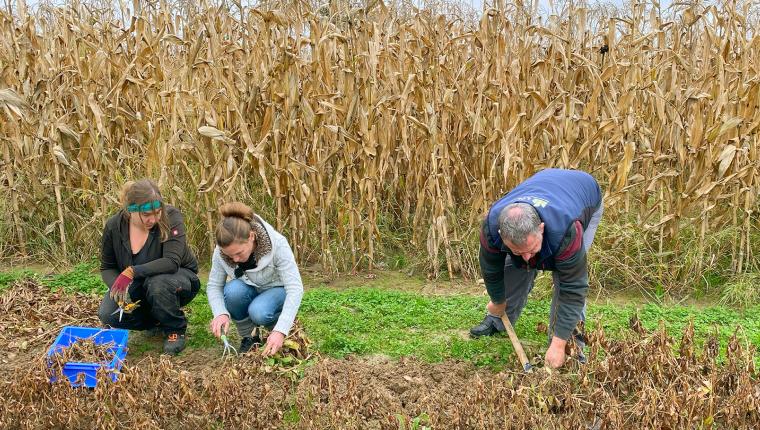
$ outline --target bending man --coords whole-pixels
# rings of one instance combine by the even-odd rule
[[[577,330],[578,321],[585,321],[585,303],[589,285],[587,263],[587,255],[602,215],[602,193],[594,177],[584,172],[558,169],[546,169],[529,178],[492,205],[481,228],[479,261],[483,278],[490,300],[484,320],[469,332],[475,337],[490,335],[505,330],[500,318],[505,312],[511,323],[515,324],[526,303],[538,270],[552,271],[554,287],[549,320],[549,346],[544,363],[555,368],[564,365],[566,358],[566,347],[569,341],[575,341],[578,347],[580,361],[584,361],[582,333]]]

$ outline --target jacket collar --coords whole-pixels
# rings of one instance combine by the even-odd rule
[[[120,240],[124,248],[128,251],[128,255],[131,257],[132,253],[131,246],[129,231],[129,221],[128,214],[124,210],[120,210],[120,221],[119,226]]]
[[[132,264],[131,259],[133,255],[130,238],[129,227],[129,214],[122,209],[120,211],[120,215],[119,231],[120,241],[130,257],[130,264]],[[156,227],[148,232],[149,235],[153,235]],[[145,245],[149,244],[147,240]]]

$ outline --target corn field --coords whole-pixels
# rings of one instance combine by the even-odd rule
[[[201,256],[208,257],[219,203],[241,198],[286,233],[301,261],[319,261],[327,272],[374,267],[382,257],[385,232],[405,231],[407,252],[423,255],[432,276],[448,273],[476,274],[477,225],[490,203],[528,176],[545,167],[585,168],[599,180],[605,192],[605,223],[637,225],[665,264],[695,251],[699,268],[710,264],[709,235],[732,230],[736,240],[720,245],[735,273],[757,266],[750,236],[757,231],[760,131],[760,29],[752,2],[698,3],[665,8],[656,3],[637,3],[623,16],[611,16],[600,9],[568,5],[561,14],[539,18],[523,3],[488,6],[475,21],[423,11],[407,14],[374,0],[359,8],[339,7],[337,1],[320,7],[301,2],[254,8],[237,3],[179,5],[161,1],[101,6],[74,1],[60,7],[42,6],[33,13],[20,4],[0,11],[0,144],[2,148],[0,246],[4,258],[55,253],[78,258],[97,254],[103,221],[118,208],[118,190],[124,181],[145,176],[157,178],[167,200],[185,212],[191,242]],[[696,251],[678,241],[684,226],[696,229]],[[600,247],[613,251],[626,243],[611,239]]]

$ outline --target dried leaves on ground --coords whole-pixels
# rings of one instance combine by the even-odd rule
[[[99,383],[97,389],[72,389],[66,382],[50,384],[44,358],[16,363],[15,371],[0,382],[0,428],[120,428],[134,425],[144,429],[214,428],[395,429],[423,425],[438,429],[529,428],[606,429],[760,428],[760,384],[754,362],[755,351],[736,334],[722,347],[717,338],[695,339],[692,325],[687,327],[679,341],[669,336],[663,326],[654,331],[632,330],[622,339],[608,339],[602,329],[589,333],[588,365],[580,365],[574,360],[561,370],[540,369],[528,375],[518,370],[496,373],[461,362],[425,363],[409,358],[390,360],[383,357],[310,360],[297,377],[285,366],[252,353],[229,359],[203,351],[190,351],[179,357],[147,357],[130,361],[129,356],[117,383]],[[303,360],[314,356],[304,332],[300,330],[293,347]],[[55,302],[56,294],[39,290],[41,302]],[[29,284],[19,284],[0,295],[0,302],[7,303],[6,294],[15,295],[14,289]],[[641,327],[634,319],[631,327]],[[51,311],[67,308],[52,306]]]
[[[27,365],[30,358],[51,344],[60,330],[66,325],[89,326],[100,326],[97,311],[102,297],[95,294],[71,293],[60,290],[54,292],[35,278],[27,278],[15,282],[8,288],[0,292],[0,377],[16,365]]]

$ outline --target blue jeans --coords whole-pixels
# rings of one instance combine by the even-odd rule
[[[234,279],[225,284],[223,292],[224,296],[225,305],[232,319],[236,321],[240,321],[250,318],[255,325],[261,326],[265,326],[271,329],[278,319],[282,310],[286,295],[284,287],[274,287],[259,293],[255,288],[238,279]]]

